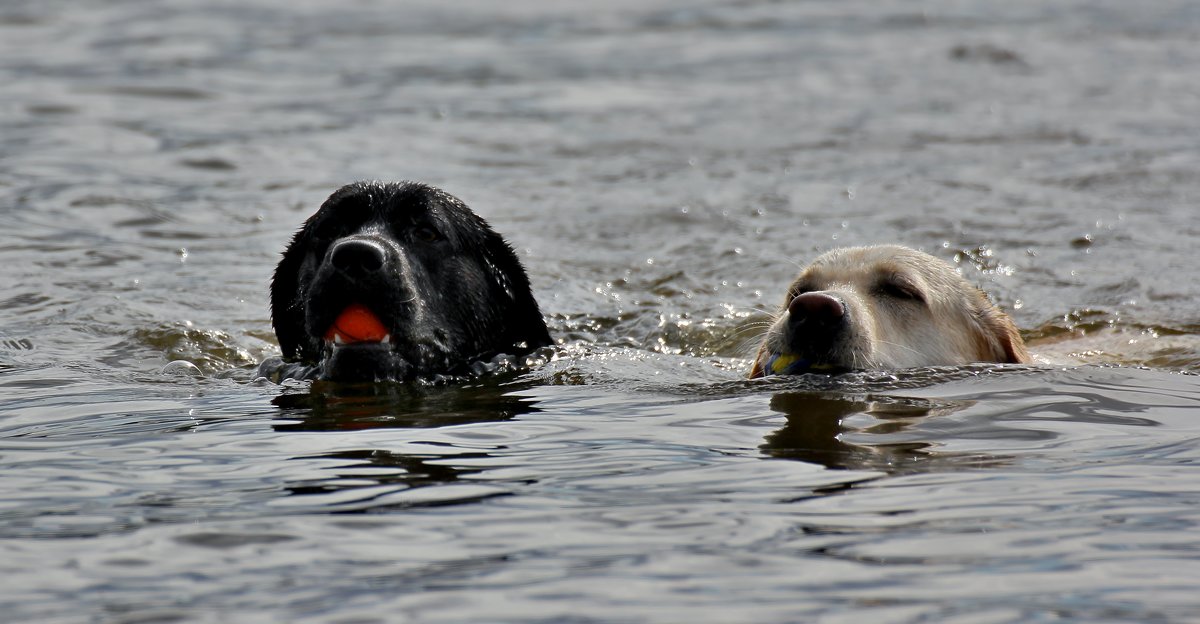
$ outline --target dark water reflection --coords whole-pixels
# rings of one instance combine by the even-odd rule
[[[768,456],[812,462],[835,469],[882,470],[892,473],[928,469],[930,443],[926,441],[882,442],[901,433],[923,418],[949,413],[968,407],[973,403],[880,397],[864,398],[821,394],[784,392],[775,394],[771,399],[770,408],[787,416],[786,426],[767,436],[761,448]],[[866,422],[856,426],[851,416],[861,415]],[[862,444],[852,443],[852,438],[878,442]],[[970,456],[969,462],[979,466],[980,458]],[[998,462],[999,458],[989,458],[988,463]]]
[[[517,384],[490,377],[481,381],[456,384],[449,390],[446,385],[425,386],[412,384],[346,384],[318,382],[282,393],[271,402],[281,409],[281,419],[295,418],[297,422],[275,425],[277,431],[316,431],[365,429],[381,427],[418,428],[505,421],[538,410],[534,403],[513,393],[531,387],[531,383]]]
[[[316,382],[278,396],[271,403],[280,408],[279,421],[272,429],[279,432],[312,432],[351,431],[384,428],[417,429],[504,422],[539,410],[533,400],[513,393],[529,386],[490,378],[481,382],[452,385],[420,386],[412,384],[344,384]],[[463,505],[508,493],[500,490],[472,491],[452,497],[414,498],[411,493],[418,488],[462,483],[466,477],[484,472],[482,468],[461,467],[447,460],[446,445],[430,441],[425,452],[398,453],[384,448],[353,449],[293,458],[299,462],[316,461],[334,475],[287,485],[287,491],[294,496],[314,496],[332,512],[379,512],[417,506]],[[456,449],[450,452],[454,462],[485,462],[495,455],[481,449]],[[404,500],[394,500],[398,491],[406,492]],[[502,445],[495,452],[503,453]]]

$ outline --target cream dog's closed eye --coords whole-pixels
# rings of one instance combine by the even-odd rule
[[[894,369],[979,362],[1029,363],[1031,359],[1012,320],[945,262],[927,254],[897,245],[835,249],[815,259],[791,284],[779,314],[762,341],[749,377],[826,370]]]

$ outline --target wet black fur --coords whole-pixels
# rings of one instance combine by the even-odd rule
[[[276,270],[271,285],[272,319],[285,362],[296,364],[284,376],[356,381],[395,380],[464,372],[469,364],[503,353],[519,355],[552,343],[524,270],[510,245],[460,200],[436,188],[418,183],[356,183],[347,185],[333,193],[293,238]],[[370,308],[391,331],[392,345],[367,344],[332,347],[322,338],[341,311],[355,301]],[[345,242],[382,252],[378,268],[372,259],[369,269],[347,265],[344,253],[336,266],[332,260],[334,245]]]

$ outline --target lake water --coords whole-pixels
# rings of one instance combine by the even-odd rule
[[[422,2],[8,0],[0,8],[0,621],[21,622],[1161,622],[1200,621],[1200,293],[1195,263],[1200,226],[1200,5],[1193,2],[770,1]],[[254,364],[277,352],[267,310],[267,280],[289,236],[334,188],[354,179],[422,179],[463,198],[519,249],[559,346],[535,354],[530,368],[449,386],[345,387],[254,381]],[[800,264],[833,246],[888,242],[912,244],[953,262],[1012,313],[1048,366],[983,366],[744,381],[756,330]]]

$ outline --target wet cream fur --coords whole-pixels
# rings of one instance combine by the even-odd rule
[[[821,363],[841,368],[876,370],[987,362],[1028,363],[1031,359],[1013,321],[988,300],[984,293],[964,279],[952,265],[923,252],[895,245],[835,249],[820,255],[793,280],[777,317],[764,336],[750,377],[762,376],[768,359],[774,354],[788,355],[788,305],[798,291],[826,293],[842,301],[849,325]],[[920,300],[908,300],[887,295],[884,284],[900,282],[920,295]]]

